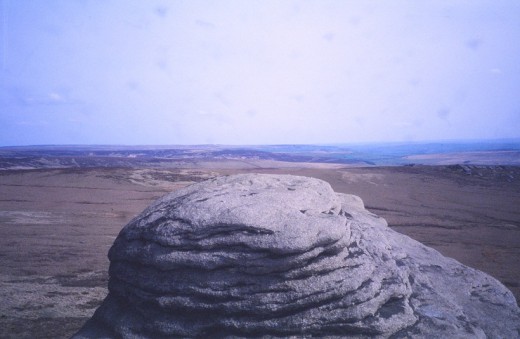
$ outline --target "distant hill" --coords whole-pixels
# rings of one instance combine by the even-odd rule
[[[220,145],[127,146],[107,145],[57,145],[35,146],[0,147],[0,169],[6,170],[13,169],[109,167],[181,167],[188,162],[194,167],[198,161],[265,161],[291,163],[324,164],[335,164],[349,166],[391,166],[420,164],[431,165],[452,165],[456,164],[473,165],[520,165],[520,140],[502,140],[498,141],[408,143],[364,144],[326,145],[264,145],[242,146]]]

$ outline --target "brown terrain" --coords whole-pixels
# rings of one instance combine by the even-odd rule
[[[520,267],[517,262],[520,255],[520,167],[490,166],[486,167],[444,166],[348,167],[337,165],[309,165],[293,163],[289,166],[271,161],[248,163],[218,161],[200,163],[175,169],[91,168],[16,170],[0,171],[0,304],[0,338],[67,338],[77,331],[92,314],[107,293],[108,265],[107,252],[121,228],[155,199],[182,186],[211,177],[241,172],[284,173],[316,177],[328,181],[335,191],[356,194],[362,198],[367,209],[385,218],[391,227],[467,265],[488,273],[502,282],[520,299]]]

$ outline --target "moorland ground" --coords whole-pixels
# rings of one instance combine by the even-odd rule
[[[110,168],[82,168],[1,171],[0,176],[0,297],[0,338],[67,338],[77,331],[92,314],[107,293],[108,265],[107,252],[121,228],[158,197],[188,184],[216,176],[243,172],[282,173],[316,177],[328,181],[335,191],[359,195],[363,200],[367,209],[385,218],[392,228],[438,250],[445,255],[494,276],[512,290],[518,301],[520,296],[520,268],[517,262],[520,250],[520,168],[492,166],[469,171],[461,166],[344,167],[337,165],[312,166],[292,164],[288,167],[270,162],[239,165],[223,162],[205,162],[182,169]]]

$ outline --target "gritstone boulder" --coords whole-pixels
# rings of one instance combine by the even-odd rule
[[[496,337],[515,338],[520,336],[520,311],[511,292],[495,279],[484,273],[470,268],[388,228],[385,220],[367,211],[359,197],[334,192],[329,184],[317,179],[297,176],[245,174],[217,178],[183,188],[158,200],[122,229],[109,252],[110,266],[109,294],[93,316],[74,338],[219,337],[350,337],[391,338],[420,337],[472,338]]]

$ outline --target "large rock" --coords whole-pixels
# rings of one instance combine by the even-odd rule
[[[95,314],[77,334],[76,338],[111,337],[227,337],[289,336],[368,337],[516,338],[520,336],[520,311],[511,292],[492,277],[443,256],[436,251],[388,228],[385,220],[367,211],[358,197],[334,192],[328,183],[307,177],[247,174],[216,178],[178,190],[160,199],[124,227],[109,252],[110,264],[109,294]]]

